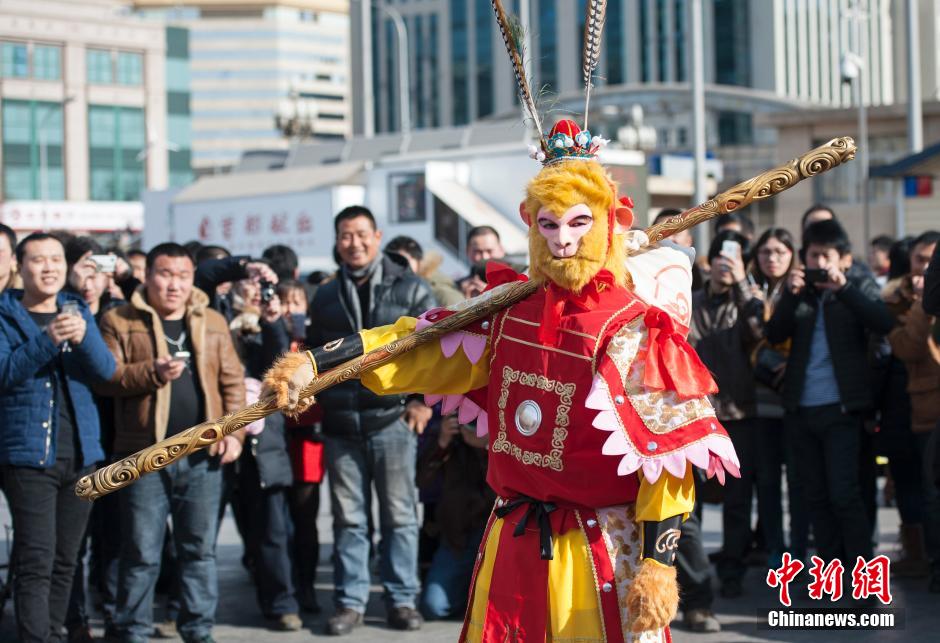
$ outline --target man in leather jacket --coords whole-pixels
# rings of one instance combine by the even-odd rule
[[[370,490],[374,482],[379,501],[382,548],[381,574],[390,627],[411,630],[421,627],[421,617],[415,608],[418,591],[417,563],[418,525],[416,512],[415,473],[417,435],[431,417],[431,411],[423,403],[396,395],[378,396],[353,380],[324,391],[317,400],[324,410],[323,430],[333,512],[336,549],[334,572],[336,612],[327,624],[330,634],[343,635],[362,623],[369,592],[369,532]],[[335,218],[336,250],[342,263],[336,278],[318,289],[311,305],[307,346],[332,348],[332,359],[340,361],[345,353],[355,357],[362,348],[337,342],[365,328],[392,323],[402,315],[417,316],[436,305],[430,286],[411,271],[405,258],[380,253],[381,234],[369,209],[354,205],[341,211]]]

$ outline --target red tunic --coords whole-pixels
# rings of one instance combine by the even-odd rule
[[[539,343],[538,333],[545,295],[545,289],[495,316],[491,333],[491,361],[487,405],[491,443],[488,474],[488,482],[500,497],[510,498],[520,495],[564,505],[599,507],[625,504],[635,501],[639,485],[637,476],[620,476],[617,471],[618,459],[602,456],[602,450],[608,434],[591,426],[598,412],[584,405],[599,362],[610,337],[626,324],[644,313],[648,307],[629,291],[617,287],[602,291],[597,307],[585,311],[570,305],[560,321],[557,346],[544,346]]]

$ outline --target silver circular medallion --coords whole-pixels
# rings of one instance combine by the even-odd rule
[[[538,404],[530,400],[525,400],[517,408],[515,415],[515,423],[518,431],[526,437],[531,436],[538,430],[542,419],[542,414]]]

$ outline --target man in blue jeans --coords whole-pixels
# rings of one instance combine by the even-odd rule
[[[50,234],[35,233],[22,240],[15,250],[24,289],[8,289],[0,295],[0,417],[5,418],[0,430],[0,459],[4,486],[16,530],[13,554],[15,611],[20,642],[64,641],[62,630],[80,544],[92,505],[74,496],[74,483],[104,457],[100,442],[100,421],[91,391],[92,383],[110,378],[116,366],[100,335],[90,312],[80,297],[61,292],[66,280],[66,262],[63,244]]]
[[[390,628],[416,631],[423,622],[415,607],[419,586],[417,571],[418,529],[415,480],[417,432],[423,431],[432,411],[418,400],[407,401],[399,396],[376,396],[355,380],[325,390],[317,399],[324,411],[325,458],[330,484],[335,543],[334,570],[336,612],[328,623],[329,634],[346,635],[362,623],[369,596],[370,519],[373,485],[377,495],[380,512],[381,550],[380,576],[385,593]],[[338,364],[363,347],[356,332],[376,325],[391,324],[402,315],[417,316],[436,305],[430,286],[411,271],[407,261],[398,254],[380,254],[381,234],[370,211],[359,205],[343,209],[335,218],[336,248],[342,264],[337,278],[319,288],[311,305],[307,346],[327,348],[330,364]]]
[[[100,393],[115,395],[115,456],[125,456],[200,423],[243,407],[245,399],[244,374],[223,316],[210,308],[208,295],[193,287],[194,265],[185,249],[176,243],[159,244],[148,253],[145,283],[134,293],[129,304],[110,310],[101,321],[102,334],[118,364],[113,379]],[[158,578],[167,517],[172,517],[181,603],[176,626],[186,642],[210,643],[218,593],[215,554],[215,546],[221,487],[221,465],[235,460],[241,454],[242,434],[229,435],[208,451],[196,453],[138,481],[120,493],[123,538],[119,572],[115,636],[127,642],[146,641],[151,634],[154,590]]]

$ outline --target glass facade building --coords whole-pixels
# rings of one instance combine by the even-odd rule
[[[8,200],[20,200],[43,199],[60,200],[65,198],[65,176],[63,162],[63,147],[64,135],[62,104],[49,102],[12,100],[3,99],[2,107],[3,197]]]
[[[22,42],[3,42],[0,57],[0,74],[4,78],[14,78],[57,81],[62,79],[62,49],[59,45],[37,44]]]
[[[189,30],[177,27],[167,27],[166,34],[167,138],[169,143],[168,156],[168,187],[178,187],[188,185],[193,179],[192,160],[191,104],[189,49]]]
[[[90,105],[88,110],[89,170],[90,183],[89,192],[91,200],[118,201],[138,200],[146,184],[142,152],[147,145],[144,113],[143,109],[106,105]]]
[[[451,62],[452,74],[453,108],[453,125],[461,125],[468,123],[470,119],[469,62],[469,22],[467,12],[468,7],[466,0],[453,0],[450,5],[451,26],[451,40],[452,58]]]

